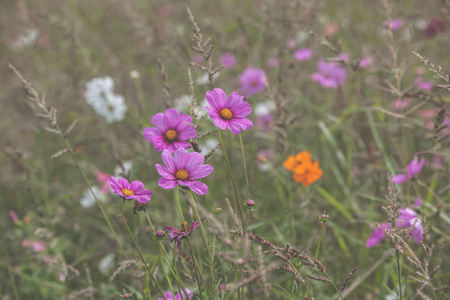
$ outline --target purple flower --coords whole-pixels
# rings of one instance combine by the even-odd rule
[[[346,70],[341,64],[337,63],[331,63],[333,62],[328,63],[321,60],[317,65],[318,72],[317,72],[312,75],[312,79],[320,84],[324,87],[330,88],[334,88],[343,85],[346,77]]]
[[[428,25],[425,30],[425,35],[429,38],[433,37],[439,33],[445,31],[445,27],[444,23],[441,19],[437,18],[436,18],[432,20],[431,21]]]
[[[434,86],[433,82],[430,82],[424,81],[422,77],[418,77],[414,80],[414,84],[420,89],[426,91],[430,91],[433,87]]]
[[[407,175],[402,174],[398,174],[392,177],[392,182],[395,184],[400,184],[412,179],[412,178],[420,172],[425,162],[425,159],[421,159],[419,163],[419,161],[416,155],[415,155],[413,160],[408,164],[407,169]]]
[[[372,234],[366,241],[366,247],[368,247],[368,248],[376,246],[380,244],[385,237],[385,233],[377,227]],[[391,225],[390,223],[382,223],[380,224],[383,229],[390,229]]]
[[[294,58],[299,61],[304,61],[309,60],[312,58],[312,54],[313,54],[311,49],[309,48],[304,48],[297,50],[294,54]]]
[[[249,102],[244,101],[244,97],[238,94],[238,92],[232,92],[228,98],[222,89],[217,88],[212,91],[207,91],[206,100],[211,107],[205,107],[214,123],[214,125],[223,130],[229,129],[234,134],[240,134],[242,130],[248,130],[254,125],[250,120],[246,118],[252,111]]]
[[[158,113],[153,116],[151,122],[156,127],[149,127],[144,129],[143,135],[145,139],[153,143],[154,146],[157,151],[169,150],[170,152],[174,152],[179,148],[183,148],[187,149],[192,146],[186,141],[189,138],[196,138],[196,129],[191,125],[192,121],[192,117],[185,113],[180,115],[180,114],[175,108],[168,108],[165,113]]]
[[[186,298],[183,290],[181,290],[181,293],[177,293],[174,298],[173,293],[169,291],[164,294],[164,297],[168,300],[186,300]],[[188,293],[189,299],[191,299],[193,298],[194,294],[192,291],[192,290],[186,288],[186,292]],[[165,299],[161,297],[156,300],[162,300]]]
[[[370,67],[373,63],[373,57],[367,56],[369,57],[365,57],[360,60],[359,65],[362,68],[366,68]]]
[[[248,68],[239,76],[240,86],[240,90],[246,97],[250,97],[252,95],[262,91],[265,87],[267,83],[265,72],[261,69],[255,68]]]
[[[134,181],[130,184],[128,180],[123,178],[115,179],[112,175],[107,181],[108,185],[112,188],[113,192],[114,193],[118,194],[127,200],[133,199],[141,203],[145,204],[149,202],[151,198],[152,194],[152,190],[144,190],[144,184],[139,181]]]
[[[177,241],[177,248],[180,249],[181,245],[181,240],[187,238],[187,234],[191,235],[191,234],[199,225],[199,221],[194,221],[191,227],[188,226],[187,222],[181,223],[181,225],[180,229],[177,229],[171,226],[164,226],[164,230],[168,231],[169,233],[169,237],[171,242]]]
[[[403,26],[403,20],[399,18],[395,19],[390,20],[390,22],[386,21],[382,24],[385,26],[389,28],[394,31],[398,30],[399,29]]]
[[[170,189],[174,188],[178,185],[190,188],[193,191],[198,194],[202,195],[206,194],[208,189],[205,184],[195,180],[208,176],[213,170],[212,166],[205,164],[204,166],[204,156],[196,152],[189,153],[184,148],[180,148],[174,153],[174,157],[167,149],[163,151],[161,156],[163,161],[166,166],[159,164],[155,165],[159,174],[163,177],[159,179],[158,184],[165,189]]]
[[[234,55],[230,53],[225,53],[221,55],[221,62],[223,66],[227,69],[232,69],[235,65],[236,64]]]
[[[414,226],[414,230],[412,231],[411,236],[415,238],[416,243],[420,243],[423,239],[424,229],[422,223],[422,222],[418,217],[418,215],[416,211],[410,208],[400,209],[400,216],[398,217],[397,226],[400,227],[406,227],[408,228]]]

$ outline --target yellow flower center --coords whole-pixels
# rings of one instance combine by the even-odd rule
[[[125,196],[129,196],[134,195],[134,191],[133,191],[125,188],[121,190],[122,192]]]
[[[220,112],[221,117],[226,120],[227,120],[231,119],[233,114],[232,114],[231,110],[227,108],[223,108]]]
[[[177,132],[174,130],[168,130],[165,134],[166,138],[170,141],[172,141],[176,139],[177,137]]]
[[[176,171],[175,177],[179,180],[186,180],[188,177],[188,172],[184,169],[180,169]]]
[[[188,232],[190,229],[190,228],[187,223],[188,222],[182,222],[181,225],[181,229],[180,231]]]

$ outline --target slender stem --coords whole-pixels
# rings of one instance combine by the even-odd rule
[[[247,170],[245,154],[242,137],[242,134],[239,134],[240,143],[242,155],[243,160],[244,170],[246,182],[246,200],[249,199],[249,185],[248,174]]]
[[[316,250],[315,259],[317,259],[319,255],[320,248],[324,233],[325,229],[325,222],[322,222],[322,227],[321,234],[318,245]]]
[[[141,259],[144,264],[146,269],[158,290],[165,300],[167,300],[164,294],[155,278],[153,274],[149,268],[148,265],[142,255],[140,251],[136,241],[132,233],[124,216],[123,209],[124,204],[126,200],[124,199],[121,206],[120,213],[123,221],[132,239],[134,245]]]
[[[397,269],[399,285],[399,296],[400,300],[404,299],[403,298],[402,294],[401,281],[401,276],[400,259],[398,250],[396,250]]]
[[[244,221],[242,213],[241,206],[239,199],[237,188],[236,185],[229,161],[225,145],[224,144],[221,130],[219,130],[219,136],[222,148],[226,162],[227,168],[228,173],[231,180],[232,185],[235,196],[235,206],[236,206],[239,213],[242,225],[243,227]]]
[[[248,224],[249,217],[250,211],[250,210],[248,207],[247,210],[245,222],[244,232],[247,232]]]
[[[334,282],[328,274],[329,273],[325,272],[324,273],[330,280],[333,286],[339,295],[342,300],[344,300],[344,298],[340,291],[339,290],[336,286]]]

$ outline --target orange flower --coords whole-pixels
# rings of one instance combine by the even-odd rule
[[[293,172],[292,178],[298,183],[302,183],[304,186],[308,186],[322,177],[323,173],[319,166],[319,161],[312,162],[312,157],[310,153],[306,151],[303,151],[296,154],[295,156],[291,155],[284,161],[283,166],[289,171]]]

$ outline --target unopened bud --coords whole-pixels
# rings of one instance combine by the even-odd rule
[[[246,201],[246,206],[250,208],[254,208],[255,206],[255,201],[250,199]]]
[[[121,298],[126,299],[133,297],[132,296],[132,294],[128,293],[126,293],[122,295]]]
[[[164,238],[166,234],[163,230],[157,230],[155,234],[157,238]]]
[[[320,221],[325,223],[330,220],[330,219],[329,215],[325,214],[321,214],[320,213],[319,218]]]

